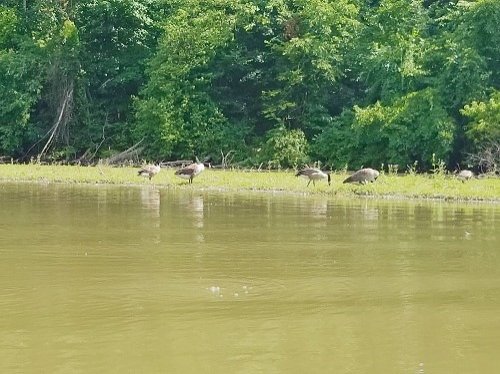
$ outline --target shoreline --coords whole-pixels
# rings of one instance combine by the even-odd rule
[[[194,180],[193,184],[188,184],[174,175],[175,169],[166,168],[151,180],[137,176],[138,168],[130,167],[50,165],[30,164],[0,164],[0,183],[64,184],[69,185],[101,185],[135,187],[153,186],[159,189],[185,190],[224,193],[253,193],[257,192],[286,195],[321,196],[334,199],[373,199],[401,201],[429,201],[486,204],[500,204],[500,178],[475,179],[463,183],[450,175],[440,175],[434,176],[426,174],[407,175],[394,175],[382,174],[375,183],[365,185],[341,183],[349,174],[341,172],[332,172],[332,186],[322,181],[308,187],[305,180],[295,177],[293,171],[263,171],[220,169],[209,169]]]

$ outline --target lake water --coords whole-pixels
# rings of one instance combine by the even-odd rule
[[[0,373],[427,373],[498,373],[500,345],[500,205],[331,199],[297,195],[290,196],[268,193],[223,193],[158,189],[151,187],[74,186],[0,183]]]

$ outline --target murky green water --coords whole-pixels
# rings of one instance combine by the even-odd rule
[[[0,184],[0,373],[458,373],[498,373],[500,341],[500,206],[432,203],[326,200],[316,197],[263,194],[226,194],[156,190],[152,188]]]

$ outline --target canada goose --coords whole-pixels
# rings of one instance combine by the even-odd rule
[[[357,171],[349,177],[342,182],[345,183],[354,183],[358,182],[364,184],[364,183],[373,182],[377,179],[379,175],[379,171],[369,168],[364,168]]]
[[[195,162],[183,168],[176,171],[175,174],[177,176],[184,179],[188,179],[190,184],[191,183],[192,183],[194,177],[195,177],[204,171],[205,167],[205,165],[210,168],[211,164],[209,159],[206,159],[204,163],[200,162],[197,157]]]
[[[465,181],[473,178],[474,177],[474,173],[472,171],[468,170],[462,170],[457,174],[457,178],[463,182],[465,182]]]
[[[161,169],[159,164],[150,164],[142,167],[138,172],[138,176],[148,177],[150,181],[151,180],[153,176],[154,176],[159,173]]]
[[[302,169],[297,172],[296,177],[301,177],[309,179],[309,180],[307,184],[308,187],[311,181],[312,181],[314,186],[315,185],[315,181],[318,180],[327,179],[329,186],[331,183],[331,178],[330,174],[322,171],[316,168],[311,168],[307,167]]]

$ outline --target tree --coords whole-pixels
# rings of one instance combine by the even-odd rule
[[[144,83],[146,62],[154,52],[160,31],[160,22],[163,22],[167,8],[159,5],[157,1],[115,0],[92,0],[78,3],[75,10],[75,21],[78,26],[82,48],[80,56],[81,65],[80,84],[85,88],[79,102],[79,130],[75,137],[80,149],[91,149],[94,153],[100,148],[124,149],[132,140],[131,128],[130,124],[133,119],[132,100]]]
[[[496,90],[492,92],[489,100],[480,102],[476,101],[464,106],[461,112],[463,115],[470,119],[470,121],[467,125],[466,135],[472,146],[470,151],[477,152],[485,147],[483,146],[490,143],[495,144],[500,144],[500,91]]]
[[[357,8],[347,2],[310,1],[234,2],[218,0],[201,5],[196,2],[180,6],[176,14],[168,20],[157,56],[153,59],[149,73],[150,80],[138,105],[138,136],[148,136],[155,145],[155,151],[167,155],[188,155],[205,147],[207,153],[217,147],[237,147],[240,151],[265,135],[267,131],[277,128],[299,129],[310,137],[320,129],[330,117],[328,107],[332,99],[332,88],[343,75],[343,58],[349,38],[355,33]]]
[[[212,1],[202,5],[197,2],[188,2],[177,10],[166,23],[157,53],[151,62],[149,70],[149,81],[137,103],[137,126],[135,131],[137,138],[144,138],[149,145],[148,152],[164,158],[174,156],[191,157],[195,154],[217,151],[217,147],[221,147],[224,129],[228,127],[227,121],[208,94],[208,90],[211,80],[211,73],[205,68],[219,49],[224,47],[233,37],[235,18],[230,2]]]
[[[382,0],[379,5],[368,9],[365,16],[365,24],[355,58],[359,79],[366,88],[366,104],[371,104],[379,100],[386,101],[393,100],[415,90],[422,88],[424,79],[431,73],[425,66],[427,54],[430,47],[427,41],[427,25],[429,21],[428,15],[420,1],[396,0]]]
[[[12,156],[22,156],[24,146],[36,137],[36,128],[32,122],[32,112],[41,94],[45,77],[44,62],[46,55],[44,48],[46,44],[44,39],[39,38],[39,34],[34,31],[32,38],[25,37],[25,31],[28,21],[24,21],[15,7],[8,7],[0,6],[0,68],[0,81],[2,88],[0,92],[0,153]]]
[[[349,114],[345,113],[339,121],[335,121],[332,127],[325,130],[319,137],[316,152],[323,152],[327,157],[327,161],[337,167],[342,167],[346,165],[352,168],[358,168],[364,166],[379,167],[383,164],[397,164],[401,166],[411,165],[416,161],[421,168],[426,169],[430,167],[434,159],[447,160],[452,145],[454,124],[441,105],[437,91],[430,89],[425,89],[402,97],[387,105],[378,102],[365,108],[355,106],[353,112]]]
[[[232,152],[235,160],[255,165],[267,160],[277,166],[292,166],[311,157],[339,167],[419,162],[423,169],[431,166],[433,154],[453,167],[496,132],[481,125],[492,112],[499,87],[500,43],[499,37],[500,3],[495,0],[447,2],[440,0],[269,0],[211,0],[207,1],[123,0],[96,0],[84,1],[36,0],[28,2],[5,0],[0,8],[0,153],[23,158],[39,155],[53,160],[92,159],[105,157],[139,143],[146,145],[144,156],[157,159]]]

